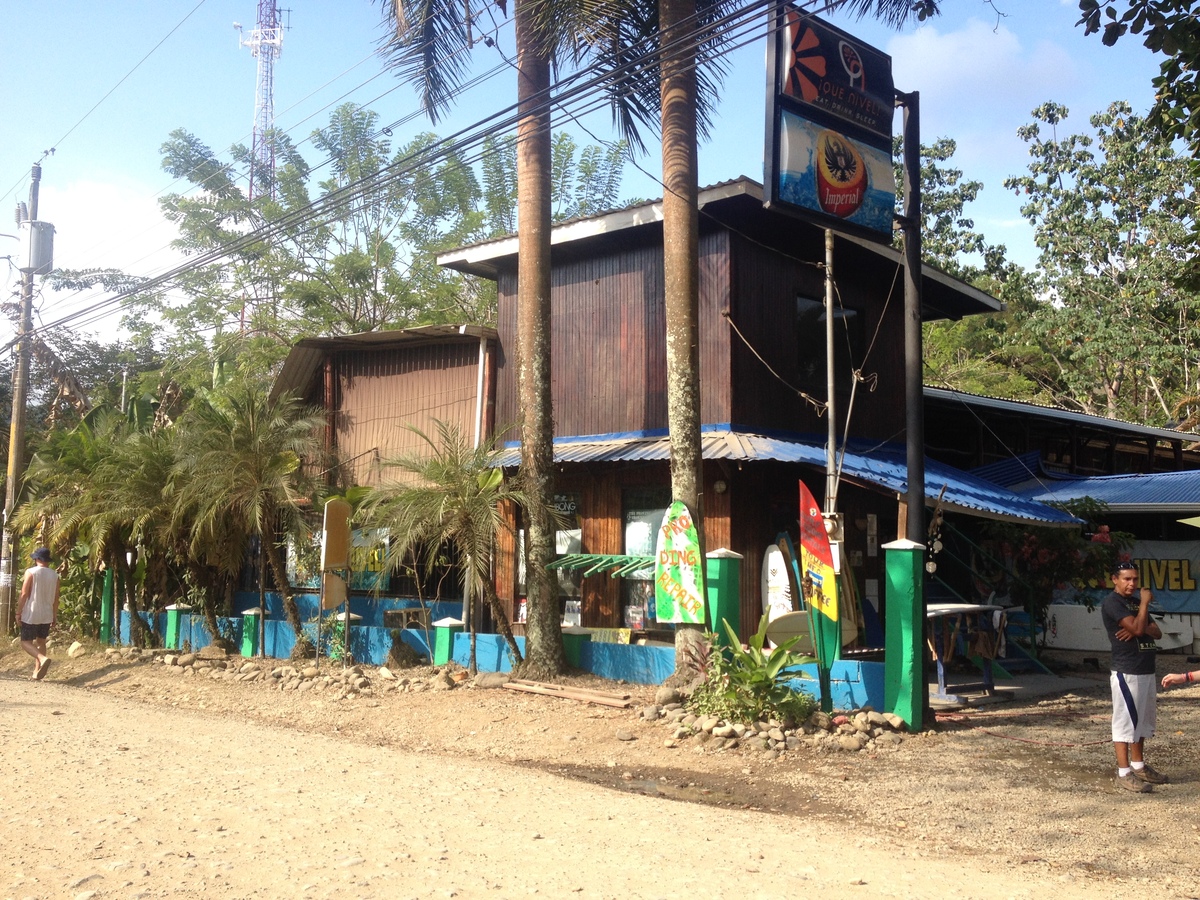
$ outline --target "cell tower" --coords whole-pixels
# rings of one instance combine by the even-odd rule
[[[274,63],[281,53],[284,28],[281,23],[281,13],[277,0],[258,0],[257,26],[246,37],[239,40],[240,45],[249,47],[253,56],[257,58],[256,96],[251,158],[250,199],[265,193],[273,196],[275,164],[274,142],[269,136],[274,124],[273,95]],[[234,22],[234,26],[241,35],[242,25]]]

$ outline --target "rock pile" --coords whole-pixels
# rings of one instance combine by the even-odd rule
[[[106,657],[131,662],[154,662],[162,665],[168,673],[182,677],[205,677],[216,680],[247,683],[259,682],[279,691],[328,692],[337,699],[388,692],[418,692],[430,690],[450,690],[465,682],[465,671],[455,666],[447,666],[427,678],[399,677],[384,666],[374,670],[372,679],[365,666],[357,665],[342,669],[338,663],[325,662],[320,668],[314,664],[277,664],[275,659],[247,659],[207,647],[198,653],[181,653],[125,647],[106,649]]]
[[[664,724],[672,733],[664,742],[668,748],[689,744],[702,751],[713,751],[742,749],[762,752],[774,758],[785,752],[805,749],[822,753],[897,749],[904,739],[904,722],[897,715],[880,713],[869,707],[846,711],[836,711],[831,715],[817,710],[801,725],[793,726],[774,720],[747,722],[729,722],[714,716],[698,715],[687,710],[680,694],[668,688],[662,688],[656,696],[656,702],[641,709],[641,719]]]

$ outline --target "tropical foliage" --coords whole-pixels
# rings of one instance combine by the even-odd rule
[[[516,504],[527,509],[530,501],[525,493],[506,481],[499,466],[494,440],[473,447],[457,427],[438,420],[434,437],[413,429],[426,446],[424,453],[386,460],[384,465],[400,477],[372,490],[363,501],[358,518],[367,527],[387,529],[392,536],[385,565],[393,572],[421,560],[429,571],[437,566],[446,550],[457,561],[463,597],[484,599],[499,633],[504,637],[515,666],[524,661],[490,575],[496,535],[507,526],[501,504]],[[474,644],[472,640],[472,669],[474,665]]]
[[[709,635],[704,651],[697,657],[693,651],[694,668],[698,668],[703,680],[692,693],[687,703],[688,709],[698,714],[717,716],[729,722],[751,723],[773,719],[782,722],[801,723],[817,707],[813,697],[792,687],[790,682],[807,677],[795,667],[815,660],[792,651],[800,638],[792,638],[773,648],[766,648],[766,634],[768,615],[764,612],[756,632],[744,647],[728,622],[721,621],[728,639],[728,648],[721,648],[714,633]]]

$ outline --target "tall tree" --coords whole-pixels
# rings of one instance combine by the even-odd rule
[[[522,488],[530,497],[527,569],[527,655],[523,671],[535,677],[553,677],[565,668],[556,584],[547,567],[554,557],[554,526],[549,512],[553,497],[553,421],[551,387],[550,307],[551,147],[551,68],[561,51],[588,22],[586,2],[545,2],[541,0],[514,0],[517,90],[516,174],[519,191],[517,229],[520,249],[517,280],[518,326],[517,367],[519,400],[524,413],[520,423]],[[423,107],[433,120],[448,108],[465,73],[472,44],[470,5],[452,0],[381,0],[394,35],[389,40],[393,59],[402,76],[417,84]],[[496,2],[503,13],[507,3]]]
[[[1179,398],[1196,392],[1200,371],[1200,296],[1177,285],[1175,275],[1194,254],[1195,192],[1188,159],[1181,157],[1166,137],[1122,102],[1091,118],[1092,133],[1058,136],[1068,110],[1049,102],[1033,111],[1035,121],[1018,131],[1030,146],[1029,175],[1007,179],[1005,185],[1024,198],[1022,213],[1035,228],[1041,281],[1036,313],[1025,317],[1020,326],[1031,343],[1041,344],[1052,367],[1038,376],[1060,405],[1090,413],[1145,422],[1170,422]]]

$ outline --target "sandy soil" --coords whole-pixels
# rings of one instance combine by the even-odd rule
[[[0,873],[0,897],[302,896],[306,897],[583,896],[608,897],[783,896],[818,888],[835,895],[1031,897],[1051,889],[1060,897],[1200,897],[1200,863],[1195,852],[1200,824],[1200,685],[1160,696],[1160,732],[1148,755],[1173,781],[1149,795],[1130,795],[1113,787],[1106,675],[1063,653],[1058,664],[1094,679],[1095,688],[949,716],[890,751],[818,753],[806,748],[772,757],[751,749],[713,751],[686,740],[668,748],[669,728],[638,718],[655,689],[577,678],[574,683],[632,692],[636,705],[620,710],[501,690],[384,691],[381,678],[350,699],[326,693],[281,692],[271,681],[229,682],[172,673],[162,665],[109,660],[97,653],[68,660],[60,643],[45,682],[28,681],[29,659],[13,648],[0,657],[0,736],[6,858]],[[1184,656],[1163,655],[1162,672],[1189,669]],[[428,679],[433,669],[400,672],[411,679]]]

